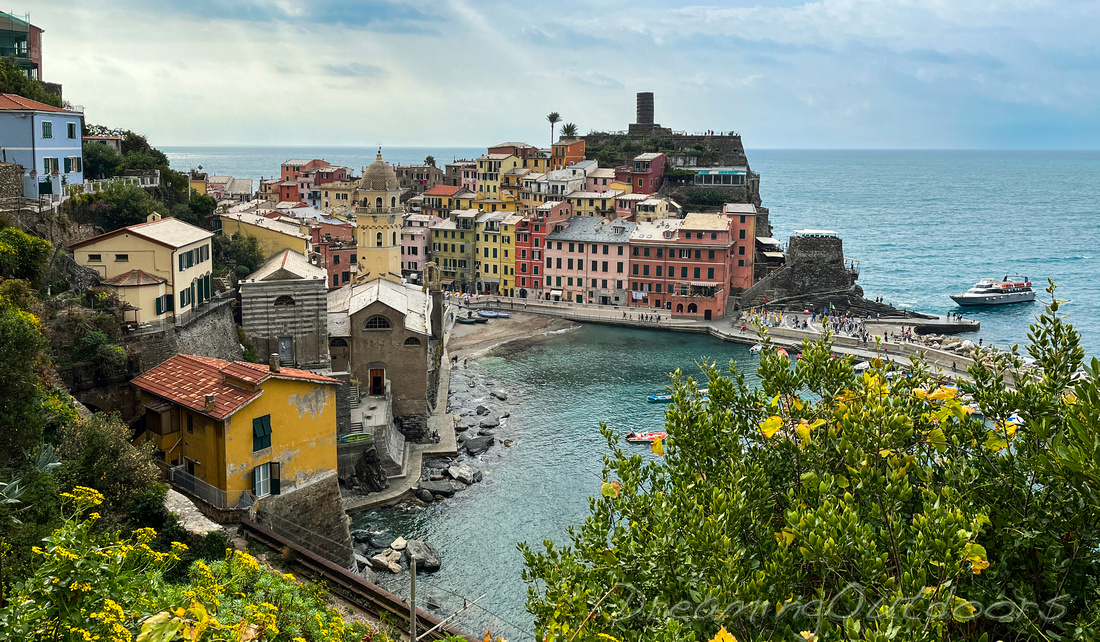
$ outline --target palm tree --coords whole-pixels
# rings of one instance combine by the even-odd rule
[[[553,144],[554,138],[554,129],[556,124],[561,121],[560,113],[554,111],[547,115],[547,119],[551,126],[551,144]]]
[[[569,139],[577,137],[577,128],[576,124],[572,123],[567,123],[562,126],[561,133],[562,138],[567,138]]]
[[[435,156],[429,155],[424,159],[424,164],[432,167],[436,167],[436,161],[434,157]]]

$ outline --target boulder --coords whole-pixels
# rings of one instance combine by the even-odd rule
[[[391,560],[389,553],[400,555],[401,554],[394,551],[390,551],[387,553],[381,553],[370,558],[371,564],[375,569],[389,571],[396,574],[402,572],[402,567],[395,560]]]
[[[426,489],[422,489],[417,491],[417,497],[426,504],[430,504],[434,501],[434,497],[432,493]]]
[[[475,471],[473,481],[476,483],[481,482],[483,479],[483,471],[477,470],[479,471]]]
[[[505,439],[503,443],[504,447],[511,447],[513,442],[513,440],[509,439]]]
[[[481,436],[493,436],[494,434],[492,430],[487,429],[483,428],[478,431],[478,435]]]
[[[390,548],[395,551],[403,551],[407,544],[407,540],[404,538],[399,536],[390,544]]]
[[[480,422],[479,425],[480,428],[495,428],[499,426],[499,420],[492,417],[488,417]]]
[[[441,481],[445,479],[444,475],[440,474],[433,474],[429,476],[429,480],[427,481]]]
[[[463,464],[455,464],[448,468],[447,472],[451,477],[453,479],[467,485],[473,483],[475,472],[471,467]]]
[[[507,395],[504,391],[500,390],[495,390],[490,393],[492,397],[494,397],[499,400],[503,401],[507,399]]]
[[[426,542],[418,540],[409,540],[408,545],[405,551],[405,556],[409,560],[411,569],[411,563],[415,560],[417,567],[417,572],[425,572],[430,573],[438,571],[441,567],[441,558],[437,550],[430,544]]]
[[[503,419],[503,418],[507,418],[510,417],[510,412],[506,411],[502,413],[500,417]]]
[[[420,482],[418,486],[418,490],[425,490],[434,495],[440,495],[448,498],[453,497],[455,490],[451,483],[446,481],[431,481],[427,482]]]
[[[369,531],[361,529],[352,530],[350,534],[352,539],[355,543],[370,543],[372,535]]]
[[[456,492],[466,490],[468,485],[462,482],[456,480],[452,480],[450,483]]]
[[[472,437],[465,440],[464,445],[470,455],[478,455],[488,450],[495,442],[495,437],[491,436],[481,436],[477,437]]]
[[[476,415],[486,415],[489,413],[489,409],[483,405],[478,405],[476,408]]]

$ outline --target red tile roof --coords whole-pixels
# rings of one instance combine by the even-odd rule
[[[261,390],[248,390],[226,382],[226,377],[232,377],[258,385],[270,378],[310,381],[321,383],[340,384],[338,380],[304,370],[283,367],[278,373],[269,372],[269,366],[244,362],[233,362],[212,358],[189,355],[176,355],[131,381],[135,387],[166,400],[219,420],[225,419],[262,394]],[[215,406],[212,411],[204,412],[205,398],[209,393],[215,396]]]
[[[426,196],[451,196],[463,189],[462,186],[457,186],[437,185],[423,193]]]
[[[0,94],[0,110],[27,110],[68,113],[79,114],[79,112],[74,112],[36,101],[14,94]]]

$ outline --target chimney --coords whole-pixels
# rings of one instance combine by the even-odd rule
[[[270,371],[276,373],[280,372],[280,363],[279,354],[275,353],[270,355],[269,363],[269,367]]]
[[[212,412],[215,408],[215,394],[206,394],[205,397],[204,408],[204,412]]]

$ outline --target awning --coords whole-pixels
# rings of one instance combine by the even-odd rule
[[[769,259],[784,259],[785,255],[781,252],[762,252],[763,256]]]
[[[561,290],[556,289],[550,291],[550,295],[553,296],[559,296],[557,297],[563,296],[563,291]]]
[[[647,297],[647,292],[632,291],[632,298],[635,300],[639,300],[643,299]]]
[[[690,282],[690,285],[697,287],[719,287],[720,283],[696,282]]]
[[[781,242],[775,238],[769,237],[756,237],[757,242],[766,245],[771,245],[780,246]]]

